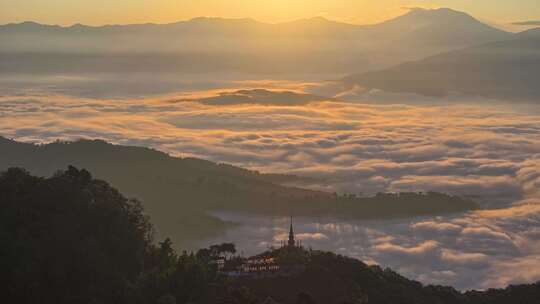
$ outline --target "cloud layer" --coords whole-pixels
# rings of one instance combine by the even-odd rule
[[[535,174],[540,152],[539,109],[519,111],[509,107],[480,105],[474,106],[459,104],[450,105],[360,104],[352,102],[319,101],[285,104],[283,96],[299,96],[293,94],[275,93],[280,105],[269,102],[263,105],[248,103],[207,104],[207,100],[216,100],[236,90],[222,91],[212,90],[151,99],[119,100],[76,98],[59,95],[11,96],[0,97],[0,121],[1,135],[27,141],[52,141],[58,139],[75,139],[83,137],[101,138],[117,143],[150,146],[176,155],[201,157],[211,160],[230,163],[266,172],[280,172],[315,177],[320,181],[307,186],[331,191],[360,193],[371,193],[381,191],[433,190],[480,197],[482,201],[497,206],[524,199],[527,193],[536,191]],[[265,93],[264,100],[272,98]]]
[[[303,186],[330,191],[369,194],[381,191],[440,191],[472,197],[482,203],[487,210],[449,217],[376,222],[343,222],[328,220],[297,220],[297,228],[304,243],[348,254],[370,262],[393,267],[405,275],[429,283],[451,284],[460,288],[478,288],[497,287],[516,282],[540,280],[540,108],[479,103],[475,105],[455,101],[451,104],[406,103],[401,99],[395,103],[389,100],[379,104],[310,99],[288,104],[283,98],[303,93],[307,83],[255,81],[239,83],[227,90],[192,91],[160,97],[136,99],[109,99],[92,96],[66,97],[57,91],[3,90],[0,99],[0,135],[25,141],[48,142],[58,139],[101,138],[115,143],[148,146],[180,156],[193,156],[237,165],[266,172],[284,173],[312,177]],[[235,218],[247,225],[228,232],[227,237],[254,252],[283,239],[287,226],[283,219],[255,219]],[[271,102],[272,94],[265,91],[239,91],[244,95],[257,94],[257,102],[219,102],[223,96],[239,95],[237,90],[254,88],[287,90],[295,93],[277,94],[279,101]]]
[[[343,221],[328,219],[295,218],[295,230],[304,245],[318,249],[329,250],[358,258],[368,263],[389,267],[410,278],[429,284],[451,285],[462,290],[504,287],[508,285],[535,282],[540,279],[540,202],[533,206],[518,206],[495,210],[474,212],[462,215],[401,220],[369,221]],[[231,230],[223,237],[205,242],[207,244],[224,240],[233,241],[248,254],[258,253],[270,246],[280,246],[281,242],[287,238],[288,218],[267,218],[226,214],[219,214],[222,218],[239,222],[244,224]]]

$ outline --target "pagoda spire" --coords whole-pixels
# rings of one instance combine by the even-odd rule
[[[295,247],[296,244],[294,235],[293,226],[293,219],[291,215],[290,224],[290,229],[288,242],[288,246],[291,247]]]

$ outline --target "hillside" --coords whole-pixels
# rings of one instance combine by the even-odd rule
[[[221,302],[217,299],[225,299],[224,303],[262,303],[271,299],[276,303],[284,304],[309,303],[342,304],[346,303],[369,304],[474,304],[505,304],[510,303],[533,304],[540,296],[540,283],[526,285],[510,286],[505,289],[491,289],[487,291],[468,291],[464,293],[448,286],[430,285],[426,286],[416,281],[408,279],[388,268],[384,269],[375,265],[370,266],[358,260],[330,252],[326,252],[315,250],[309,250],[293,253],[301,256],[301,263],[305,265],[305,270],[290,276],[256,277],[241,278],[232,280],[212,298],[206,300],[207,303]],[[273,255],[277,252],[268,252],[264,255]],[[283,249],[277,249],[278,254]]]
[[[391,92],[397,92],[414,93],[431,96],[442,96],[452,93],[508,100],[523,101],[537,101],[540,96],[540,88],[537,83],[540,76],[540,30],[530,30],[516,35],[511,39],[482,45],[442,54],[418,61],[407,63],[388,69],[379,71],[353,75],[344,79],[344,83],[350,87],[354,85],[367,88],[373,88]]]
[[[444,214],[469,210],[476,208],[475,202],[439,193],[424,193],[379,194],[373,197],[363,198],[347,195],[339,195],[282,185],[299,183],[303,178],[284,175],[262,174],[228,165],[190,158],[176,158],[161,152],[145,148],[114,145],[101,141],[56,142],[44,145],[34,145],[0,138],[0,171],[12,167],[22,167],[37,175],[48,176],[70,165],[89,170],[97,177],[108,181],[123,192],[142,201],[161,234],[171,236],[176,243],[183,244],[190,240],[200,240],[223,231],[229,224],[206,214],[211,211],[225,211],[269,215],[330,216],[359,219],[404,217],[421,215]]]
[[[491,27],[466,14],[448,9],[428,10],[416,9],[394,19],[376,25],[355,25],[332,21],[319,17],[275,24],[268,24],[249,19],[200,18],[168,24],[110,25],[95,27],[78,24],[68,27],[27,22],[0,26],[0,40],[12,42],[0,45],[0,67],[3,72],[24,73],[160,72],[204,72],[227,71],[254,73],[348,73],[378,69],[442,52],[488,42],[510,38],[512,34]]]
[[[406,278],[391,270],[368,265],[358,260],[326,252],[295,247],[270,250],[262,255],[279,257],[281,263],[293,263],[303,269],[294,273],[270,277],[229,277],[217,271],[215,259],[223,254],[230,253],[232,259],[239,259],[234,244],[224,244],[192,252],[176,253],[169,238],[157,243],[152,237],[152,226],[139,202],[128,199],[105,181],[94,179],[88,171],[70,167],[49,178],[36,177],[21,169],[11,169],[0,174],[0,235],[3,241],[0,251],[0,273],[5,283],[2,288],[3,299],[9,303],[103,303],[128,304],[201,303],[216,304],[303,303],[438,304],[500,304],[505,303],[536,304],[540,294],[540,284],[511,286],[503,290],[473,291],[462,293],[450,287],[438,286],[426,286]]]
[[[150,265],[144,262],[152,247],[151,231],[152,227],[139,203],[128,199],[104,181],[94,180],[87,171],[70,168],[47,179],[36,177],[21,169],[13,169],[0,173],[0,235],[2,242],[0,249],[0,273],[3,283],[1,287],[3,301],[7,303],[128,303],[124,299],[128,286],[127,282],[134,282],[144,268]]]

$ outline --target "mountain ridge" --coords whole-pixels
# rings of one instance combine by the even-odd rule
[[[28,144],[0,138],[0,171],[12,167],[20,167],[40,176],[50,176],[59,170],[72,166],[89,170],[98,178],[106,180],[126,194],[141,200],[161,231],[172,237],[176,243],[181,244],[192,241],[187,236],[200,240],[218,235],[232,225],[208,214],[221,211],[274,216],[334,216],[338,218],[392,218],[422,215],[454,213],[476,209],[476,204],[469,200],[439,193],[424,193],[381,194],[366,198],[347,195],[339,195],[300,187],[307,182],[301,178],[277,174],[264,174],[224,164],[218,164],[205,160],[190,158],[177,158],[149,148],[115,145],[99,140],[85,140],[73,142],[56,142],[40,145]],[[185,231],[192,231],[188,236]]]
[[[369,25],[359,25],[330,20],[321,16],[278,23],[265,23],[246,18],[236,19],[205,17],[165,24],[146,23],[142,24],[93,26],[77,25],[66,27],[29,22],[0,26],[0,39],[13,42],[0,46],[0,62],[5,62],[4,72],[33,73],[42,71],[48,73],[67,73],[93,71],[99,72],[120,71],[184,71],[191,72],[232,70],[253,73],[293,73],[347,74],[379,69],[443,52],[493,41],[511,38],[513,34],[491,27],[464,13],[446,9],[431,10],[414,10],[385,22]],[[61,58],[50,58],[57,54],[81,55],[81,59],[63,63]],[[124,55],[122,60],[112,57],[125,54],[154,54],[150,57],[140,56],[135,59]],[[83,57],[89,54],[96,55],[91,58]]]
[[[481,23],[489,27],[494,28],[466,13],[448,8],[440,8],[438,9],[414,9],[402,15],[375,23],[369,24],[357,24],[329,19],[323,16],[316,16],[303,18],[280,22],[265,22],[250,18],[209,17],[205,16],[194,17],[189,19],[163,23],[149,22],[137,23],[115,24],[90,25],[78,23],[68,25],[48,24],[30,20],[19,22],[13,22],[0,24],[0,28],[5,27],[15,27],[19,26],[26,27],[41,27],[61,29],[67,29],[80,27],[97,29],[98,28],[126,27],[137,26],[172,26],[189,23],[220,23],[224,22],[239,23],[245,23],[269,25],[280,25],[304,23],[318,23],[335,24],[344,25],[361,28],[366,27],[371,27],[383,24],[398,22],[404,19],[419,17],[428,18],[432,17],[437,18],[444,16],[450,15],[455,18],[460,17]]]
[[[535,102],[540,95],[540,90],[535,81],[540,75],[540,29],[535,29],[516,34],[510,39],[493,42],[438,54],[416,61],[407,62],[387,69],[350,75],[341,80],[347,87],[358,86],[368,89],[377,89],[394,93],[411,93],[428,96],[439,97],[455,94],[514,101]]]

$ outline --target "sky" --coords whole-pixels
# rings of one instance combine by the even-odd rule
[[[376,23],[403,14],[408,8],[415,7],[433,8],[448,7],[469,13],[482,20],[503,26],[513,22],[540,20],[540,7],[537,0],[441,0],[433,1],[419,0],[226,0],[107,0],[0,0],[0,24],[16,22],[33,21],[49,24],[71,25],[78,23],[93,25],[139,23],[165,23],[205,16],[233,18],[251,18],[265,22],[279,22],[318,16],[323,16],[334,20],[359,24]]]

